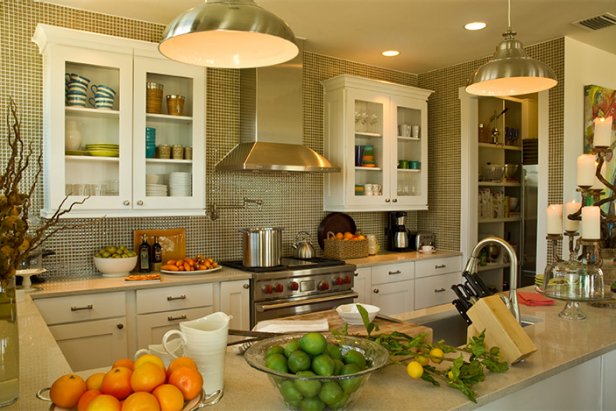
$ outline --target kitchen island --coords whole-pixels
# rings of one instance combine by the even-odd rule
[[[525,361],[515,365],[506,373],[488,375],[485,381],[477,387],[478,403],[474,404],[457,391],[446,387],[433,387],[424,382],[409,379],[402,367],[393,365],[373,374],[364,388],[354,409],[386,410],[442,410],[483,408],[488,409],[614,409],[615,397],[613,390],[602,389],[602,381],[609,383],[616,374],[616,310],[583,306],[588,319],[581,321],[560,320],[558,313],[562,310],[563,302],[557,302],[554,306],[534,307],[521,306],[522,315],[534,319],[537,323],[525,328],[539,349]],[[48,410],[50,405],[35,398],[35,393],[39,388],[50,385],[56,377],[71,371],[29,294],[18,290],[18,315],[20,335],[20,399],[7,410]],[[253,369],[230,347],[227,353],[225,371],[225,395],[215,409],[224,410],[265,410],[284,409],[274,387],[262,373]],[[415,319],[418,313],[413,312],[399,315],[399,319]],[[441,314],[451,310],[447,307],[436,307],[432,311]],[[421,314],[431,314],[426,309]]]

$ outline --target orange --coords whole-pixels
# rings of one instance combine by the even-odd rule
[[[128,368],[120,366],[121,367],[115,367],[106,373],[101,384],[100,391],[104,394],[109,394],[121,400],[129,396],[133,391],[131,385],[131,376],[133,371]]]
[[[55,380],[50,389],[50,397],[54,404],[62,408],[72,408],[76,406],[80,397],[87,389],[86,383],[80,376],[71,373],[62,376]]]
[[[131,386],[134,392],[150,392],[160,385],[165,383],[166,377],[165,370],[152,362],[147,362],[137,367],[136,367],[131,376]]]
[[[160,411],[161,409],[157,399],[153,394],[145,392],[135,392],[125,399],[122,405],[122,411]]]
[[[183,366],[188,366],[186,367],[197,369],[198,371],[198,367],[194,360],[188,357],[182,356],[173,360],[169,365],[167,369],[167,376],[171,375],[172,372],[179,368]]]
[[[101,394],[92,399],[85,411],[121,411],[121,406],[120,401],[112,395],[105,394]]]
[[[185,400],[189,401],[198,396],[202,389],[203,383],[203,379],[199,371],[189,367],[184,366],[179,368],[172,372],[168,379],[168,383],[174,385],[179,388],[183,395]]]
[[[113,363],[112,368],[116,367],[121,366],[134,370],[134,361],[129,358],[123,358],[118,360]]]
[[[353,239],[354,236],[353,233],[349,232],[345,232],[343,235],[344,240],[349,240]]]
[[[182,393],[179,388],[173,385],[169,384],[164,384],[157,387],[152,393],[158,401],[161,407],[161,411],[181,411],[184,406],[184,398]]]
[[[164,371],[165,367],[164,364],[161,358],[153,354],[145,354],[141,356],[134,362],[134,367],[135,369],[139,367],[141,365],[147,362],[150,362],[155,364],[162,368]]]
[[[86,385],[88,390],[99,390],[103,380],[105,373],[101,372],[97,373],[95,373],[86,378]]]
[[[335,238],[338,240],[342,240],[344,238],[344,234],[340,232],[339,232],[335,234]]]
[[[100,391],[96,389],[90,389],[81,395],[77,404],[77,410],[80,411],[86,411],[90,403],[96,396],[101,395]]]

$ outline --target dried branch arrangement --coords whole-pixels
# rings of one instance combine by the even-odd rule
[[[51,218],[47,219],[37,228],[30,230],[28,219],[31,205],[31,199],[42,171],[42,153],[33,160],[34,154],[32,143],[26,145],[22,139],[19,119],[15,102],[11,99],[9,103],[9,109],[6,117],[8,133],[7,142],[10,149],[10,157],[3,173],[0,177],[0,282],[5,283],[15,275],[16,270],[29,254],[33,250],[52,235],[69,227],[59,224],[61,216],[71,211],[76,204],[83,204],[85,200],[74,202],[67,208],[62,209],[68,197],[65,197]],[[26,190],[22,191],[24,172],[31,166],[37,167],[35,177],[33,181]]]

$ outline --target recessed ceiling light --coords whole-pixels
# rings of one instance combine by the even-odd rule
[[[486,23],[482,22],[472,22],[471,23],[467,23],[464,27],[466,30],[473,31],[484,29],[486,27]]]
[[[382,52],[382,55],[388,57],[398,56],[400,53],[399,51],[395,50],[387,50]]]

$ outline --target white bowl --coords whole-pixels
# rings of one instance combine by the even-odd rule
[[[95,266],[103,275],[103,277],[117,277],[128,276],[130,271],[133,270],[137,263],[138,258],[136,255],[132,257],[122,258],[106,258],[94,257],[94,262]]]
[[[338,314],[343,320],[349,324],[354,325],[363,325],[363,321],[360,313],[357,307],[358,304],[362,306],[368,313],[369,321],[373,321],[376,316],[380,310],[380,308],[373,305],[354,303],[337,306],[336,310]]]

